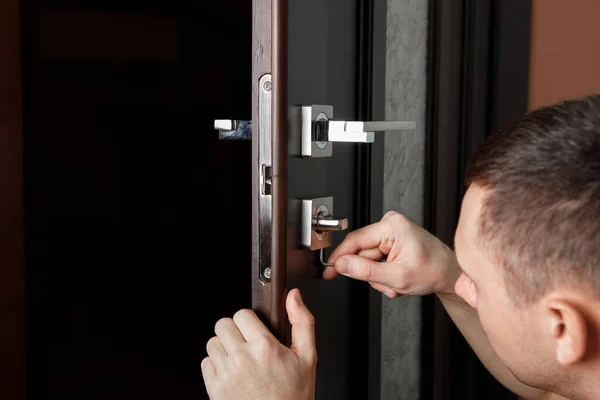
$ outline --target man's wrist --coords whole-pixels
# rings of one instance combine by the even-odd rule
[[[449,293],[439,292],[434,294],[443,302],[458,303],[464,303],[466,304],[464,300],[455,293]]]
[[[456,260],[454,252],[450,249],[446,248],[446,252],[443,263],[446,271],[445,274],[445,282],[440,289],[434,293],[439,297],[448,298],[452,300],[457,297],[455,290],[455,286],[456,282],[461,275],[461,271]]]

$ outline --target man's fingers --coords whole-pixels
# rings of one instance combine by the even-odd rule
[[[330,280],[336,277],[338,274],[334,267],[330,266],[328,266],[323,270],[322,277],[322,278],[326,280]]]
[[[221,340],[217,336],[213,337],[207,342],[206,349],[214,368],[217,369],[221,369],[223,368],[228,357],[227,352],[223,346]]]
[[[387,223],[379,222],[378,223],[372,224],[348,233],[344,239],[336,249],[331,254],[329,261],[333,263],[341,256],[347,254],[357,254],[362,250],[378,248],[381,242],[381,238],[387,228]]]
[[[370,285],[376,290],[384,294],[388,297],[392,299],[396,297],[398,297],[398,293],[392,288],[386,285],[385,285],[378,283],[370,282]]]
[[[210,357],[206,357],[202,360],[201,365],[201,369],[205,386],[208,387],[211,381],[215,378],[216,374],[216,370],[212,361]]]
[[[258,317],[254,311],[249,309],[242,309],[234,314],[233,319],[237,327],[247,342],[252,342],[266,338],[275,338],[264,324]]]
[[[335,270],[340,274],[359,280],[389,285],[389,276],[386,275],[390,272],[389,264],[385,262],[378,262],[365,258],[353,255],[345,255],[335,262]]]
[[[370,249],[360,250],[357,255],[361,257],[367,258],[375,261],[379,261],[383,258],[383,254],[380,249],[376,248],[372,248],[374,249]]]
[[[286,301],[286,307],[291,327],[291,337],[292,343],[290,348],[293,350],[306,361],[310,363],[316,362],[315,336],[314,329],[315,322],[312,314],[303,302],[300,293],[298,289],[292,289],[288,294]]]
[[[383,257],[383,253],[377,248],[370,249],[366,249],[358,251],[358,256],[370,259],[376,261],[380,261]],[[322,273],[322,277],[327,280],[330,280],[336,277],[338,274],[334,267],[326,267]]]
[[[218,337],[224,348],[228,352],[232,352],[237,347],[245,342],[244,338],[231,318],[221,318],[215,325],[215,332]]]

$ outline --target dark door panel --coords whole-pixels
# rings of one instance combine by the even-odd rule
[[[27,359],[28,393],[34,399],[208,399],[201,377],[200,364],[217,319],[251,306],[250,273],[251,175],[247,167],[252,153],[249,142],[223,143],[214,135],[213,120],[217,114],[250,116],[251,34],[251,1],[201,3],[183,0],[168,2],[45,0],[41,3],[24,1],[26,30],[24,78],[29,90],[24,95],[29,119],[25,136],[26,172],[28,343]],[[232,24],[237,30],[222,29],[222,20]]]
[[[287,290],[298,286],[317,321],[318,372],[317,399],[367,398],[367,387],[379,384],[367,370],[369,341],[379,339],[379,330],[368,328],[368,314],[356,311],[355,304],[379,304],[367,286],[344,278],[322,281],[318,251],[304,250],[299,243],[300,212],[295,203],[305,198],[334,197],[335,214],[349,219],[348,231],[334,233],[331,251],[349,231],[364,225],[371,208],[359,204],[370,184],[364,180],[371,145],[336,143],[332,157],[307,159],[288,152],[288,141],[294,141],[291,115],[297,105],[333,105],[335,119],[356,120],[368,116],[358,93],[372,79],[360,69],[370,35],[364,35],[365,5],[373,3],[360,0],[234,0],[206,3],[183,0],[169,2],[43,0],[23,2],[23,70],[26,123],[24,132],[26,232],[27,364],[28,395],[36,399],[207,399],[199,367],[216,320],[252,306],[282,341],[289,342],[288,320],[283,306]],[[215,119],[252,119],[255,133],[258,120],[259,80],[266,74],[271,75],[271,127],[273,134],[272,224],[270,242],[272,280],[267,286],[257,280],[258,156],[257,140],[220,140],[213,124]]]

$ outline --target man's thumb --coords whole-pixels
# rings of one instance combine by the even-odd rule
[[[368,258],[355,255],[345,255],[336,260],[335,267],[336,271],[340,274],[355,279],[374,283],[378,283],[386,285],[389,284],[388,279],[385,275],[385,271],[383,265],[385,263],[374,261]]]
[[[290,348],[306,361],[310,363],[316,362],[315,334],[314,329],[314,317],[303,302],[301,295],[298,289],[292,289],[288,294],[286,302],[286,306],[289,320],[291,324],[291,339],[292,343]]]

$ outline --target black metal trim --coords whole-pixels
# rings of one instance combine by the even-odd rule
[[[350,341],[353,363],[350,367],[350,391],[354,398],[377,400],[380,396],[381,338],[381,296],[363,282],[352,281],[350,305],[352,312],[352,330]],[[357,61],[357,94],[356,115],[359,120],[373,120],[375,116],[379,119],[384,112],[384,100],[385,92],[381,89],[385,84],[385,75],[378,73],[385,64],[385,52],[375,44],[385,39],[386,4],[384,0],[358,0]],[[378,143],[357,145],[355,154],[357,183],[355,188],[356,210],[354,217],[357,227],[365,226],[373,222],[372,215],[381,215],[383,199],[383,141],[378,139]]]
[[[469,157],[486,137],[504,124],[527,111],[531,1],[483,0],[479,1],[461,0],[452,1],[430,0],[429,8],[428,63],[428,86],[427,97],[425,227],[451,247],[464,189],[464,168]],[[427,296],[423,300],[421,399],[511,399],[515,396],[496,382],[482,365],[452,322],[435,296]]]
[[[385,120],[385,114],[386,60],[387,0],[373,0],[372,4],[371,53],[371,69],[369,78],[371,83],[370,106],[370,119],[375,120]],[[369,304],[370,310],[368,323],[369,327],[369,387],[368,400],[379,400],[381,396],[381,381],[382,355],[381,351],[382,333],[382,294],[368,286],[369,294]],[[365,218],[367,223],[373,223],[379,220],[383,213],[384,173],[384,150],[385,142],[384,137],[381,133],[377,140],[369,146],[370,152],[370,174],[366,177],[370,182],[370,198],[369,209],[365,211],[370,213]]]

